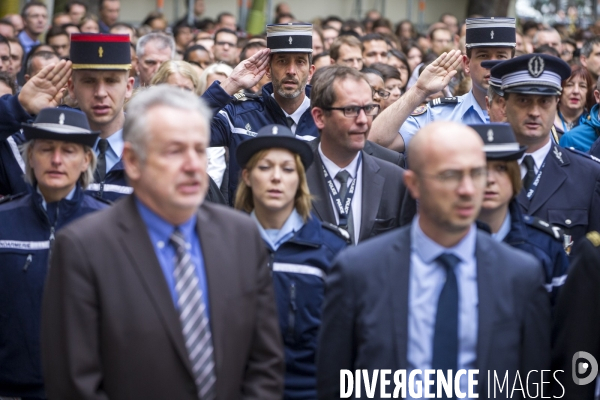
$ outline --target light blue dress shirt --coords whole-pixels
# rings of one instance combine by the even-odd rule
[[[295,233],[303,227],[304,223],[302,218],[295,208],[283,225],[281,229],[264,229],[256,217],[255,212],[252,210],[251,217],[257,224],[260,234],[263,239],[272,250],[275,251],[284,243],[293,237]]]
[[[458,369],[475,369],[477,357],[478,308],[477,274],[475,253],[476,245],[476,226],[472,225],[467,235],[455,247],[445,248],[426,236],[419,226],[419,217],[415,216],[411,228],[411,260],[409,277],[408,356],[409,372],[414,369],[431,369],[433,353],[433,344],[437,305],[440,294],[445,282],[446,276],[445,268],[435,260],[443,253],[452,253],[461,260],[455,270],[459,293],[459,340]],[[463,374],[460,384],[461,391],[467,394],[467,376]]]
[[[35,40],[31,39],[23,29],[18,35],[18,39],[23,48],[24,52],[24,56],[22,57],[26,57],[33,47],[42,43],[38,40]]]
[[[454,104],[444,104],[431,107],[429,104],[425,113],[415,116],[410,115],[400,128],[399,132],[402,136],[406,149],[412,137],[422,128],[426,125],[434,121],[452,121],[467,124],[488,124],[490,121],[487,111],[480,107],[471,90],[467,94],[458,97],[458,103]]]
[[[492,233],[492,237],[497,241],[502,242],[506,236],[507,236],[511,229],[511,216],[510,211],[507,210],[507,214],[500,228],[497,233]]]
[[[136,198],[136,205],[142,219],[146,225],[153,247],[171,294],[175,308],[179,310],[178,301],[178,295],[175,287],[174,270],[176,262],[176,251],[174,246],[170,242],[170,237],[176,228],[175,226],[169,223],[156,214]],[[183,234],[193,263],[195,267],[200,289],[206,306],[206,313],[208,319],[209,315],[209,301],[206,275],[202,252],[198,235],[196,229],[196,222],[197,218],[195,215],[191,219],[182,224],[178,227]]]
[[[110,171],[120,160],[122,155],[124,144],[123,137],[122,133],[123,133],[122,129],[113,134],[107,138],[109,145],[106,152],[106,172]],[[93,149],[97,156],[99,154],[98,145],[100,138],[98,138],[95,144]]]

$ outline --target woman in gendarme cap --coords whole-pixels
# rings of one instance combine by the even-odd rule
[[[280,328],[284,344],[286,368],[284,399],[317,399],[315,358],[324,292],[324,281],[335,255],[346,246],[349,235],[334,225],[322,222],[310,214],[311,202],[305,171],[313,160],[312,150],[307,143],[296,138],[289,128],[281,125],[269,125],[259,130],[256,137],[241,143],[236,153],[238,163],[243,169],[236,196],[235,207],[249,213],[256,222],[269,253],[279,317]]]
[[[32,125],[24,125],[23,129],[27,142],[23,148],[26,176],[34,188],[30,192],[5,198],[0,203],[0,296],[0,397],[21,398],[45,398],[40,359],[40,324],[42,293],[48,266],[49,255],[56,231],[72,221],[88,213],[107,207],[106,203],[84,194],[83,190],[92,179],[95,162],[95,156],[91,148],[99,134],[90,131],[85,115],[79,111],[66,109],[43,109]]]
[[[518,161],[527,148],[518,144],[509,124],[486,124],[484,125],[471,125],[480,135],[485,144],[488,174],[485,194],[478,220],[488,225],[494,238],[533,255],[541,262],[546,280],[546,288],[551,295],[553,304],[566,275],[568,266],[568,259],[562,244],[563,236],[557,228],[552,228],[549,224],[534,217],[523,215],[516,198],[522,187],[520,167]],[[512,146],[512,150],[507,150],[507,146]]]

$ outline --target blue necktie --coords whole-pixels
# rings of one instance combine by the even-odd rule
[[[452,370],[454,375],[458,369],[458,327],[459,301],[457,280],[454,269],[459,263],[460,259],[454,255],[449,253],[444,253],[435,260],[444,267],[446,271],[446,281],[439,296],[435,324],[433,346],[432,369],[440,369],[446,375],[448,370]],[[445,395],[441,398],[447,398]]]

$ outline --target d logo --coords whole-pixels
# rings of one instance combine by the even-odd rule
[[[572,377],[575,384],[580,385],[586,385],[594,381],[598,373],[598,364],[595,358],[589,353],[582,351],[578,351],[580,352],[575,353],[572,359]],[[581,375],[589,373],[589,375],[583,378],[579,378],[577,374]],[[579,363],[577,361],[581,359],[587,360],[584,362],[580,361]]]

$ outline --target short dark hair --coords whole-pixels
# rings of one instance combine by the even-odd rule
[[[55,52],[47,51],[40,51],[32,55],[28,55],[27,60],[25,73],[31,76],[33,60],[37,58],[42,58],[46,60],[48,60],[55,57],[59,58],[57,54]]]
[[[375,63],[370,66],[370,67],[380,72],[383,78],[384,82],[389,79],[394,79],[401,80],[401,77],[399,71],[395,68],[389,65],[381,63]]]
[[[196,44],[191,46],[186,49],[183,55],[183,60],[187,62],[189,62],[189,55],[195,51],[204,51],[208,53],[210,52],[205,48],[205,47],[201,45]]]
[[[196,29],[195,28],[194,26],[187,23],[188,22],[184,20],[177,23],[172,30],[174,38],[175,37],[180,34],[183,29],[188,28],[192,30]]]
[[[223,17],[227,17],[228,16],[232,17],[236,18],[235,17],[232,13],[228,12],[223,12],[219,14],[218,13],[216,20],[217,23],[221,23]]]
[[[330,47],[330,55],[333,60],[337,60],[339,57],[339,52],[342,45],[346,45],[350,47],[358,47],[362,55],[363,45],[360,40],[353,36],[347,35],[343,36],[338,36],[333,42]]]
[[[343,24],[344,21],[339,17],[332,15],[331,15],[322,21],[321,26],[323,27],[327,26],[330,22],[338,22]]]
[[[99,0],[98,7],[99,10],[102,10],[103,7],[105,2],[110,1],[121,1],[119,0]]]
[[[386,42],[385,38],[380,34],[378,33],[372,33],[364,35],[360,39],[361,43],[363,43],[373,41],[382,41]]]
[[[69,35],[63,26],[52,26],[48,31],[46,34],[46,44],[49,44],[49,40],[54,37],[62,35],[68,36],[66,37],[69,38]]]
[[[324,51],[315,55],[313,55],[313,59],[312,61],[313,63],[320,59],[321,58],[325,57],[330,56],[330,52],[328,51]]]
[[[240,53],[240,60],[244,60],[248,58],[246,55],[249,50],[253,49],[257,49],[261,50],[266,48],[266,47],[263,43],[259,42],[249,42],[243,47],[241,52]]]
[[[13,34],[17,33],[16,32],[16,30],[13,24],[8,19],[4,18],[2,19],[0,19],[0,25],[10,26],[13,30]]]
[[[65,6],[65,12],[70,12],[72,6],[76,5],[80,5],[84,7],[86,12],[88,11],[88,5],[84,1],[78,0],[70,0]]]
[[[231,34],[237,37],[237,33],[234,31],[230,29],[226,28],[221,28],[217,30],[214,35],[214,39],[215,41],[217,40],[217,36],[221,33],[226,33]]]
[[[359,82],[361,80],[368,84],[368,82],[364,76],[358,71],[353,68],[337,65],[332,65],[325,68],[323,72],[312,86],[310,99],[311,101],[311,108],[318,107],[322,109],[331,107],[336,101],[336,95],[334,86],[334,82],[348,79],[352,79]],[[325,114],[330,112],[325,110]]]
[[[37,6],[44,7],[47,11],[47,5],[42,2],[37,0],[33,0],[27,3],[26,3],[21,12],[21,17],[25,19],[27,16],[27,11],[32,7]]]
[[[595,36],[589,39],[590,40],[585,41],[580,51],[580,55],[586,57],[584,58],[589,58],[593,50],[593,46],[596,45],[600,45],[600,36]]]
[[[5,45],[10,46],[9,43],[8,39],[4,36],[0,34],[0,44],[7,44]]]
[[[534,49],[534,53],[541,54],[539,53],[546,54],[547,54],[560,58],[560,56],[557,50],[551,46],[549,45],[542,45]]]
[[[6,84],[11,90],[11,94],[15,96],[17,89],[15,81],[8,73],[4,71],[5,72],[0,72],[0,82]]]

